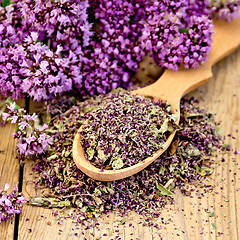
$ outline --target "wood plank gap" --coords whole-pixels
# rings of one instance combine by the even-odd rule
[[[19,192],[22,192],[23,190],[23,179],[24,165],[21,165],[20,163],[19,174],[19,181],[18,188]],[[15,218],[14,233],[13,239],[16,240],[18,240],[19,226],[19,224],[20,218],[18,213]],[[29,104],[30,100],[29,96],[26,96],[25,99],[25,109],[28,114],[29,112]]]
[[[14,233],[14,238],[12,239],[17,240],[18,240],[19,224],[19,214],[17,214],[15,218]],[[19,187],[19,192],[22,192],[23,188],[23,172],[24,166],[21,166],[20,164],[19,177],[19,182],[18,189]]]

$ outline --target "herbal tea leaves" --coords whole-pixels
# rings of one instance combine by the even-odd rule
[[[159,191],[160,191],[160,195],[168,196],[172,196],[170,195],[174,194],[161,184],[156,181],[156,186]]]
[[[38,173],[39,187],[45,186],[50,189],[51,196],[62,201],[68,200],[72,206],[77,208],[77,221],[83,221],[87,218],[98,216],[103,213],[107,213],[116,209],[124,215],[131,210],[143,215],[147,218],[158,217],[160,213],[160,209],[173,202],[173,194],[170,196],[168,191],[174,193],[177,186],[183,193],[188,194],[187,184],[199,183],[206,175],[211,173],[211,161],[208,161],[215,149],[220,148],[223,144],[221,137],[217,133],[216,129],[218,126],[209,115],[207,111],[199,108],[195,100],[184,98],[181,102],[181,106],[180,130],[176,132],[175,139],[167,152],[144,170],[130,177],[120,180],[112,182],[100,182],[90,178],[80,171],[76,166],[71,155],[68,154],[72,147],[72,140],[80,127],[88,118],[89,108],[97,109],[106,97],[106,95],[101,95],[88,99],[83,102],[77,101],[70,106],[63,99],[54,102],[48,106],[48,111],[51,115],[50,116],[49,128],[55,144],[55,148],[49,151],[35,162],[34,170]],[[60,121],[63,121],[62,132],[55,131]],[[191,117],[185,116],[184,112],[190,113]],[[119,133],[118,137],[124,141],[123,137]],[[130,134],[135,135],[134,130]],[[163,186],[167,191],[160,187]]]
[[[122,90],[123,91],[115,91],[104,98],[102,104],[97,108],[91,112],[90,111],[88,120],[80,130],[79,133],[81,137],[81,143],[85,151],[87,159],[92,162],[92,164],[101,169],[113,169],[115,170],[131,166],[145,159],[161,148],[164,148],[164,144],[170,134],[178,128],[174,122],[177,120],[177,115],[171,113],[169,104],[160,101],[154,102],[150,99],[143,96],[133,95]]]
[[[60,208],[67,207],[71,205],[70,201],[66,200],[63,201],[56,198],[50,198],[34,197],[36,198],[31,198],[29,202],[29,204],[36,206],[44,207],[49,208]]]

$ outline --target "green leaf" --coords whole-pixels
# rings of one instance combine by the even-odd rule
[[[64,156],[67,157],[69,157],[71,155],[72,151],[71,150],[67,150],[67,152],[66,150]]]
[[[217,228],[215,223],[212,223],[212,225],[216,230]]]
[[[95,188],[94,191],[94,195],[97,196],[101,196],[102,194],[101,190],[97,188]]]
[[[90,160],[94,157],[95,151],[95,150],[90,147],[88,148],[87,148],[86,152],[88,156],[89,160]]]
[[[121,169],[124,165],[123,161],[119,158],[115,160],[112,162],[112,168],[115,169]]]
[[[92,112],[95,108],[95,106],[94,106],[89,105],[83,108],[84,112]]]
[[[38,39],[35,41],[38,42],[42,45],[40,46],[42,46],[45,44]]]
[[[137,132],[133,132],[129,135],[132,137],[134,137],[138,135],[138,133]]]
[[[215,216],[215,212],[213,212],[209,214],[209,217],[214,217]]]
[[[172,119],[175,123],[178,119],[178,115],[176,114],[172,114],[170,118],[171,118],[171,121]]]
[[[172,195],[173,193],[167,189],[161,184],[156,181],[156,186],[158,190],[159,190],[161,195],[168,196]]]
[[[189,29],[181,28],[179,28],[179,33],[188,33]]]
[[[124,217],[120,223],[119,224],[119,225],[123,225],[126,221],[126,217]]]
[[[203,114],[201,113],[192,113],[184,112],[184,116],[187,118],[192,118],[199,117],[203,117]]]
[[[201,154],[199,150],[200,149],[194,148],[187,148],[185,152],[186,152],[187,156],[191,157],[195,157],[196,155],[196,157],[200,155]]]
[[[54,125],[58,130],[59,132],[63,132],[64,128],[63,127],[63,122],[59,122],[61,123],[56,124],[58,123],[54,124]]]
[[[92,197],[97,205],[101,205],[102,203],[102,201],[99,197],[93,196]]]
[[[200,175],[203,176],[211,175],[213,173],[213,169],[206,167],[199,167],[197,164],[196,168],[196,172]]]
[[[54,154],[50,156],[46,159],[50,161],[55,159],[59,157],[58,156],[57,154]]]
[[[70,201],[66,200],[60,200],[56,198],[45,198],[38,197],[30,199],[29,204],[37,206],[49,208],[52,207],[56,207],[57,209],[57,207],[61,208],[70,206],[71,205]]]
[[[88,211],[88,206],[85,206],[81,208],[80,211],[80,212],[85,213]]]
[[[222,150],[226,150],[230,148],[231,145],[229,144],[225,144],[222,146]]]
[[[9,5],[14,4],[14,3],[9,0],[3,0],[2,5],[3,9],[4,8]]]
[[[215,132],[220,135],[222,135],[222,129],[218,126],[216,126]]]
[[[104,163],[107,159],[107,155],[104,154],[104,150],[103,150],[99,148],[97,150],[97,154],[98,158],[102,160]]]
[[[168,129],[168,119],[165,119],[162,125],[161,126],[160,131],[159,129],[159,133],[164,134]]]
[[[5,102],[9,104],[15,103],[14,102],[14,100],[13,102],[11,97],[10,97],[8,98],[7,98]],[[21,108],[20,106],[16,104],[16,101],[15,104],[14,110],[17,110]]]
[[[169,168],[170,173],[171,173],[175,170],[176,166],[176,164],[171,164]]]
[[[95,212],[93,212],[94,217],[97,218],[101,216],[101,213]]]
[[[173,184],[174,179],[169,179],[165,185],[164,186],[165,188],[169,188],[167,187],[171,186],[172,182]]]
[[[160,175],[164,175],[166,168],[165,168],[162,166],[159,171],[159,173]]]
[[[76,200],[75,203],[76,206],[81,209],[83,206],[83,200],[80,198]]]

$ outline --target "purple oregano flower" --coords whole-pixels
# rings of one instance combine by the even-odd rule
[[[20,214],[22,211],[22,205],[26,200],[22,193],[20,193],[18,192],[18,188],[19,187],[15,186],[12,192],[8,194],[7,191],[9,188],[10,186],[7,182],[3,190],[0,187],[0,224],[2,221],[6,221],[11,218],[17,214]]]

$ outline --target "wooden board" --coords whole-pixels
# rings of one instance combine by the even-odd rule
[[[100,225],[89,230],[75,223],[70,219],[64,220],[62,225],[56,223],[56,218],[52,216],[53,210],[25,205],[20,218],[18,240],[40,240],[83,239],[92,240],[101,239],[105,240],[114,239],[118,236],[123,240],[137,239],[146,240],[167,239],[198,240],[229,239],[234,240],[240,239],[240,205],[239,201],[240,197],[240,154],[236,155],[232,153],[223,156],[219,155],[216,161],[215,171],[209,179],[209,183],[216,186],[212,191],[205,193],[203,189],[197,189],[192,197],[185,197],[178,190],[175,195],[176,205],[167,206],[162,212],[162,216],[167,223],[161,223],[161,218],[158,222],[161,226],[160,231],[150,227],[143,227],[138,224],[143,219],[134,213],[129,213],[125,225],[118,225],[122,218],[113,213],[99,219]],[[200,105],[206,107],[216,114],[216,119],[221,122],[222,133],[227,136],[225,142],[231,144],[233,149],[237,149],[240,153],[240,48],[238,50],[214,66],[214,78],[206,85],[191,93],[200,99]],[[32,184],[26,182],[33,180],[33,175],[31,175],[31,162],[27,162],[24,169],[24,191],[27,198],[27,191],[32,197],[36,194]],[[5,233],[0,239],[13,239],[13,231],[6,225],[0,225],[0,234]],[[1,170],[9,168],[13,172],[13,167],[12,163],[4,167],[0,161],[1,179],[1,187],[6,179],[9,183],[9,177],[7,172]],[[3,141],[0,146],[6,146],[10,152],[14,152],[14,140],[7,142]],[[4,130],[4,136],[10,136],[11,127],[7,126],[0,129],[2,135]],[[65,215],[71,209],[65,209]],[[59,217],[62,211],[58,210]],[[228,137],[229,132],[233,135]],[[19,166],[14,166],[17,170]]]
[[[19,160],[17,159],[16,144],[16,140],[14,140],[12,135],[16,130],[16,125],[14,124],[6,124],[4,127],[0,125],[0,187],[2,190],[7,182],[10,186],[8,192],[13,190],[14,186],[19,184],[19,180],[20,170]],[[10,239],[11,240],[13,239],[15,228],[14,230],[15,224],[15,218],[14,218],[10,220],[12,221],[4,222],[0,223],[0,239],[6,240]],[[16,103],[21,106],[25,106],[25,101],[21,100],[20,100]]]
[[[20,168],[18,159],[16,157],[16,142],[17,141],[13,140],[12,133],[16,132],[16,126],[14,125],[8,124],[3,127],[0,127],[0,182],[0,188],[3,189],[5,184],[6,183],[10,184],[9,190],[7,191],[12,191],[15,185],[17,185],[19,181],[19,174]],[[15,222],[15,218],[14,217],[11,221],[5,222],[0,223],[0,239],[8,240],[9,239],[13,239]]]

